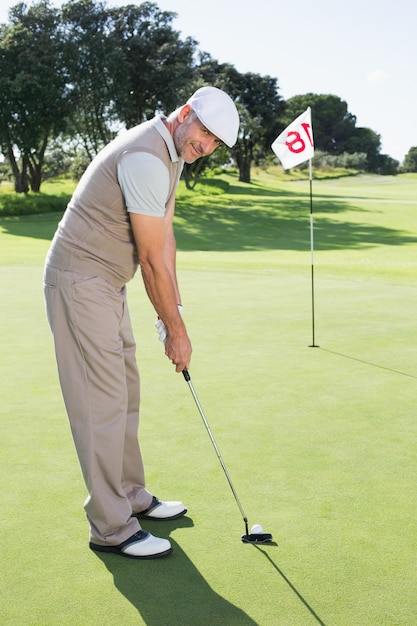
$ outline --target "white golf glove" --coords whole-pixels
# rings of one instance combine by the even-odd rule
[[[159,340],[160,341],[165,344],[167,339],[168,334],[165,326],[162,320],[158,317],[155,322],[155,326],[158,334]],[[182,308],[183,308],[181,304],[178,304],[178,309],[181,316],[182,318]]]

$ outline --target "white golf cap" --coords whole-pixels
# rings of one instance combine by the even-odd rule
[[[205,127],[229,147],[232,148],[237,140],[239,125],[239,116],[235,104],[228,94],[218,88],[207,86],[199,89],[191,96],[187,102],[193,109]]]

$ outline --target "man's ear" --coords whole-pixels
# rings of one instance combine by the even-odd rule
[[[181,124],[182,123],[186,121],[190,115],[192,111],[192,107],[188,104],[184,104],[180,109],[178,113],[178,120]]]

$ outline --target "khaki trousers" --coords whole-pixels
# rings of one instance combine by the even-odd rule
[[[139,522],[130,515],[150,506],[152,496],[145,488],[144,469],[138,440],[140,384],[135,355],[136,348],[127,305],[125,287],[117,288],[104,279],[45,267],[44,290],[48,319],[54,338],[59,377],[64,400],[79,461],[88,493],[84,507],[90,524],[90,537],[95,543],[117,545],[139,530]]]

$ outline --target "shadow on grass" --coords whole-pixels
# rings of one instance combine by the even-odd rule
[[[267,552],[256,545],[253,546],[262,553],[273,566],[287,584],[310,613],[321,626],[325,626],[325,624],[311,606],[305,599],[283,572],[270,557]]]
[[[328,349],[321,347],[321,350],[331,354],[339,356],[348,359],[377,368],[407,377],[411,377],[412,378],[417,379],[417,376],[403,371],[397,370],[361,359],[353,356],[344,354]],[[319,347],[318,345],[314,347]]]
[[[187,250],[234,251],[263,250],[309,250],[309,201],[290,200],[278,202],[275,209],[269,202],[263,203],[257,198],[256,205],[240,201],[239,206],[225,206],[221,209],[207,205],[203,207],[184,205],[178,207],[175,228],[178,249]],[[352,248],[364,248],[380,245],[404,245],[417,243],[417,237],[400,230],[363,223],[333,219],[321,215],[314,218],[315,250],[328,250]],[[346,210],[355,210],[352,206],[341,203],[326,202],[320,202],[320,212],[337,215]]]
[[[256,626],[256,622],[249,617],[245,612],[222,597],[211,588],[195,566],[176,542],[170,539],[174,551],[172,555],[161,559],[149,560],[144,562],[126,558],[121,558],[116,555],[99,553],[94,553],[104,564],[113,577],[115,586],[119,591],[136,609],[147,626],[160,626],[164,624],[189,624],[194,626],[210,624],[238,624],[244,626]],[[166,536],[169,522],[152,522],[152,534]],[[193,526],[191,518],[185,517],[174,522],[177,527]]]
[[[263,199],[257,193],[252,200],[246,194],[246,198],[225,197],[223,207],[218,207],[218,200],[204,199],[204,205],[179,202],[176,212],[175,229],[178,250],[224,251],[294,250],[309,251],[309,201],[292,198],[280,198],[274,207],[270,194]],[[367,248],[379,245],[407,245],[417,243],[417,238],[401,230],[352,221],[343,221],[339,218],[331,219],[330,214],[337,215],[347,210],[364,211],[345,202],[331,202],[327,201],[320,201],[319,208],[320,215],[314,217],[314,231],[315,247],[316,251],[355,248]],[[0,219],[0,226],[4,232],[21,237],[51,240],[62,214],[42,214],[30,216],[4,218]]]
[[[36,239],[51,240],[56,230],[58,223],[62,216],[62,213],[53,213],[51,214],[45,214],[5,217],[7,218],[0,218],[0,229],[9,234],[22,237],[27,237]]]

